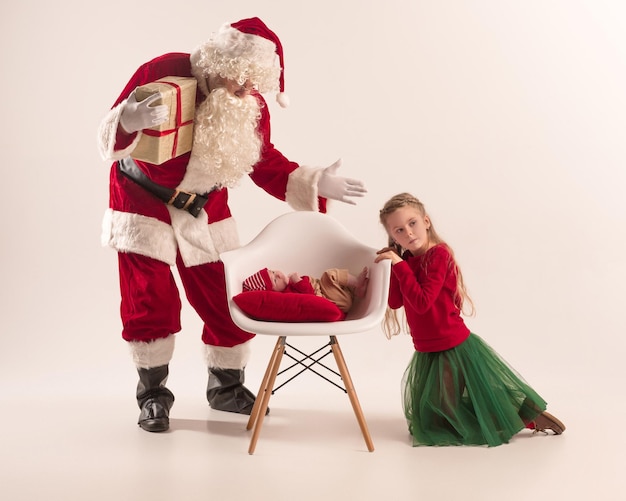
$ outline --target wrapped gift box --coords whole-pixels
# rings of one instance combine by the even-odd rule
[[[142,135],[131,156],[136,159],[156,164],[161,164],[169,159],[177,157],[191,150],[193,139],[193,120],[195,108],[197,81],[194,77],[180,77],[172,76],[162,78],[151,83],[136,88],[136,101],[142,101],[151,95],[159,92],[162,96],[149,106],[165,104],[169,107],[169,119],[162,124],[142,131]]]

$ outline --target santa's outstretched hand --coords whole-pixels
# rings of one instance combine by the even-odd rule
[[[336,175],[336,172],[341,165],[341,158],[330,166],[324,169],[318,183],[318,191],[319,195],[325,198],[336,200],[353,205],[357,203],[347,197],[363,197],[367,191],[362,182],[358,180],[339,176]]]
[[[130,95],[125,104],[120,119],[120,124],[125,131],[130,134],[141,130],[159,125],[168,120],[169,112],[169,106],[162,104],[163,105],[149,106],[161,97],[160,93],[155,93],[138,103],[134,90]]]

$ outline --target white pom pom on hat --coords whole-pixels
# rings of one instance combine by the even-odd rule
[[[289,98],[287,94],[283,92],[279,92],[276,96],[276,100],[278,103],[282,108],[286,108],[289,106],[290,102]]]

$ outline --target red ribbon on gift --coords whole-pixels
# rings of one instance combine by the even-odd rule
[[[163,137],[171,134],[175,134],[172,149],[172,157],[176,156],[177,147],[178,143],[179,129],[184,126],[193,123],[193,119],[185,122],[181,124],[182,114],[181,106],[182,108],[181,91],[180,86],[173,82],[159,80],[159,83],[163,83],[174,87],[176,94],[176,111],[175,122],[176,128],[162,131],[158,131],[151,129],[144,129],[143,133],[153,137]]]

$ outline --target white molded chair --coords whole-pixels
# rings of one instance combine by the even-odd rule
[[[220,254],[225,267],[226,287],[230,312],[233,320],[241,329],[255,334],[279,336],[271,356],[247,426],[248,430],[254,428],[248,452],[253,455],[274,385],[284,353],[302,367],[301,373],[308,369],[345,391],[348,395],[369,452],[375,449],[336,335],[361,333],[379,326],[386,311],[390,273],[390,260],[374,263],[377,250],[362,243],[332,216],[315,212],[298,211],[284,214],[271,221],[253,240],[243,247]],[[365,265],[369,268],[369,283],[365,297],[357,299],[344,320],[332,322],[279,322],[255,320],[247,316],[235,303],[232,298],[242,292],[242,281],[263,267],[317,277],[328,268],[346,268],[356,276]],[[335,372],[319,362],[318,350],[308,355],[295,348],[305,358],[297,360],[287,353],[287,348],[295,349],[285,341],[288,336],[327,336],[331,339],[327,345],[334,356],[339,372]],[[345,389],[310,368],[316,364],[340,377]]]

